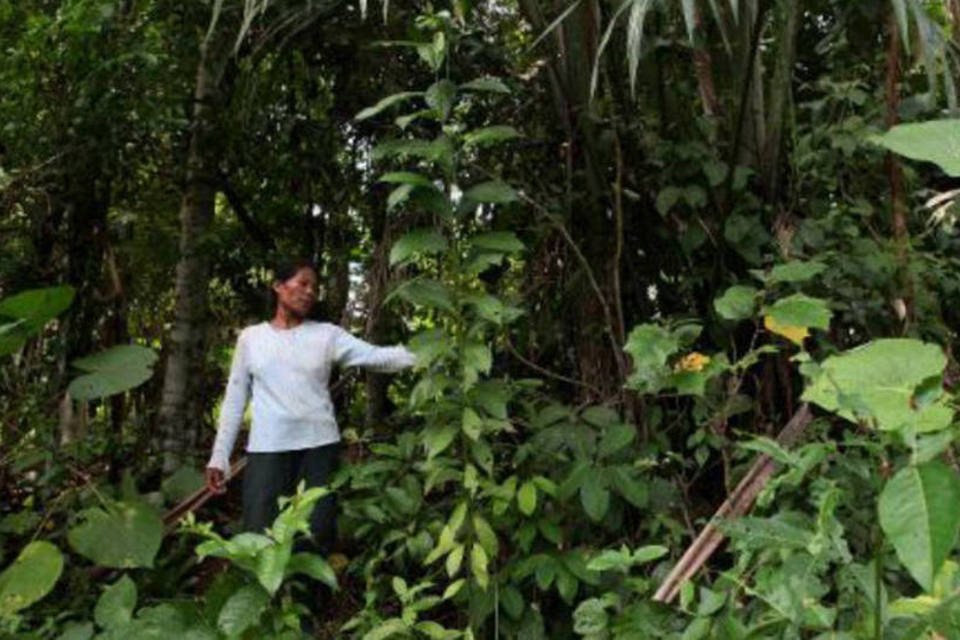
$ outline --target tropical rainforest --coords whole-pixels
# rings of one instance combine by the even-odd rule
[[[960,639],[960,366],[954,357],[960,311],[960,0],[0,0],[0,636],[64,640],[150,638],[565,639]],[[417,366],[393,376],[344,368],[331,385],[344,446],[343,464],[329,486],[298,489],[265,532],[239,528],[243,449],[238,446],[227,494],[213,497],[202,482],[237,333],[270,316],[271,264],[292,256],[316,261],[321,291],[318,316],[374,344],[406,344]],[[299,550],[314,504],[330,491],[338,495],[339,535],[329,556]]]

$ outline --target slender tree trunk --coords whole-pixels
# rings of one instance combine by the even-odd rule
[[[203,238],[209,229],[214,213],[219,145],[214,129],[217,106],[220,101],[220,83],[229,49],[206,41],[202,46],[196,77],[192,129],[186,165],[186,179],[180,207],[180,256],[176,270],[174,327],[170,337],[170,348],[164,372],[164,382],[158,422],[164,453],[164,470],[170,472],[192,455],[199,437],[202,420],[202,403],[198,391],[202,389],[202,372],[208,325],[207,291],[209,272],[209,258],[203,244]]]
[[[780,25],[779,36],[776,40],[780,43],[777,53],[775,67],[769,93],[770,98],[767,118],[766,139],[761,166],[764,187],[768,201],[776,201],[781,172],[780,161],[784,135],[784,125],[792,94],[792,81],[796,50],[796,42],[802,15],[802,0],[781,0],[778,4],[778,21]]]
[[[759,37],[763,29],[762,21],[766,20],[766,12],[759,4],[759,0],[748,0],[743,3],[742,24],[740,29],[744,63],[743,71],[750,79],[745,79],[746,95],[746,102],[739,107],[743,110],[744,125],[739,148],[740,154],[736,161],[743,165],[759,168],[762,162],[763,151],[766,144],[766,116],[763,77],[763,61],[759,51],[755,50],[759,45]]]
[[[388,258],[392,239],[385,229],[385,220],[380,220],[379,229],[374,229],[373,233],[377,240],[377,244],[367,271],[367,289],[365,334],[366,340],[378,345],[385,341],[390,322],[387,311],[383,307],[383,301],[387,292],[389,272]],[[368,371],[365,375],[366,397],[365,424],[368,429],[373,428],[382,423],[387,413],[389,376]],[[381,208],[375,215],[381,218],[386,218]]]
[[[912,316],[912,290],[907,272],[907,257],[908,233],[906,213],[903,191],[903,172],[900,162],[893,153],[887,153],[886,162],[890,192],[892,234],[899,268],[899,299],[893,303],[897,314],[904,313],[900,319],[906,323]],[[901,40],[896,18],[891,9],[887,22],[887,32],[888,36],[886,57],[885,102],[886,111],[885,122],[887,128],[895,126],[899,121],[900,91],[899,86],[901,78],[900,54]]]
[[[695,20],[694,31],[693,63],[704,115],[711,118],[719,115],[720,108],[713,77],[713,63],[711,54],[707,44],[702,13],[700,5],[698,1],[694,6],[694,16]]]

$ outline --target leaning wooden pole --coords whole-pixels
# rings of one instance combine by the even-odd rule
[[[703,566],[723,541],[725,537],[716,524],[721,520],[741,517],[749,511],[758,495],[777,469],[777,463],[765,453],[757,457],[744,477],[716,512],[661,584],[654,596],[655,601],[668,603],[676,597],[683,583],[691,579]],[[796,442],[812,419],[812,414],[808,405],[804,402],[777,437],[777,443],[784,447],[789,447]]]
[[[163,517],[164,532],[169,533],[179,522],[184,516],[197,510],[215,495],[205,484],[199,488],[165,513]],[[227,481],[236,477],[242,473],[247,463],[247,458],[243,457],[238,460],[232,466]]]

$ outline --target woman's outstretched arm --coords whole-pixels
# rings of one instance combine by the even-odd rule
[[[339,366],[346,367],[355,366],[381,372],[393,372],[414,366],[417,357],[402,345],[382,347],[373,345],[355,337],[340,327],[334,327],[335,335],[332,345],[333,359]]]

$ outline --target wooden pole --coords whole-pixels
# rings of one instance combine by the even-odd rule
[[[759,454],[742,480],[719,508],[662,583],[653,597],[655,601],[668,603],[676,597],[682,584],[692,578],[708,560],[723,541],[725,536],[716,526],[720,519],[733,519],[745,515],[750,509],[757,496],[778,468],[776,462],[765,454]],[[807,403],[803,403],[777,437],[777,443],[787,448],[796,442],[812,419],[812,414]]]

